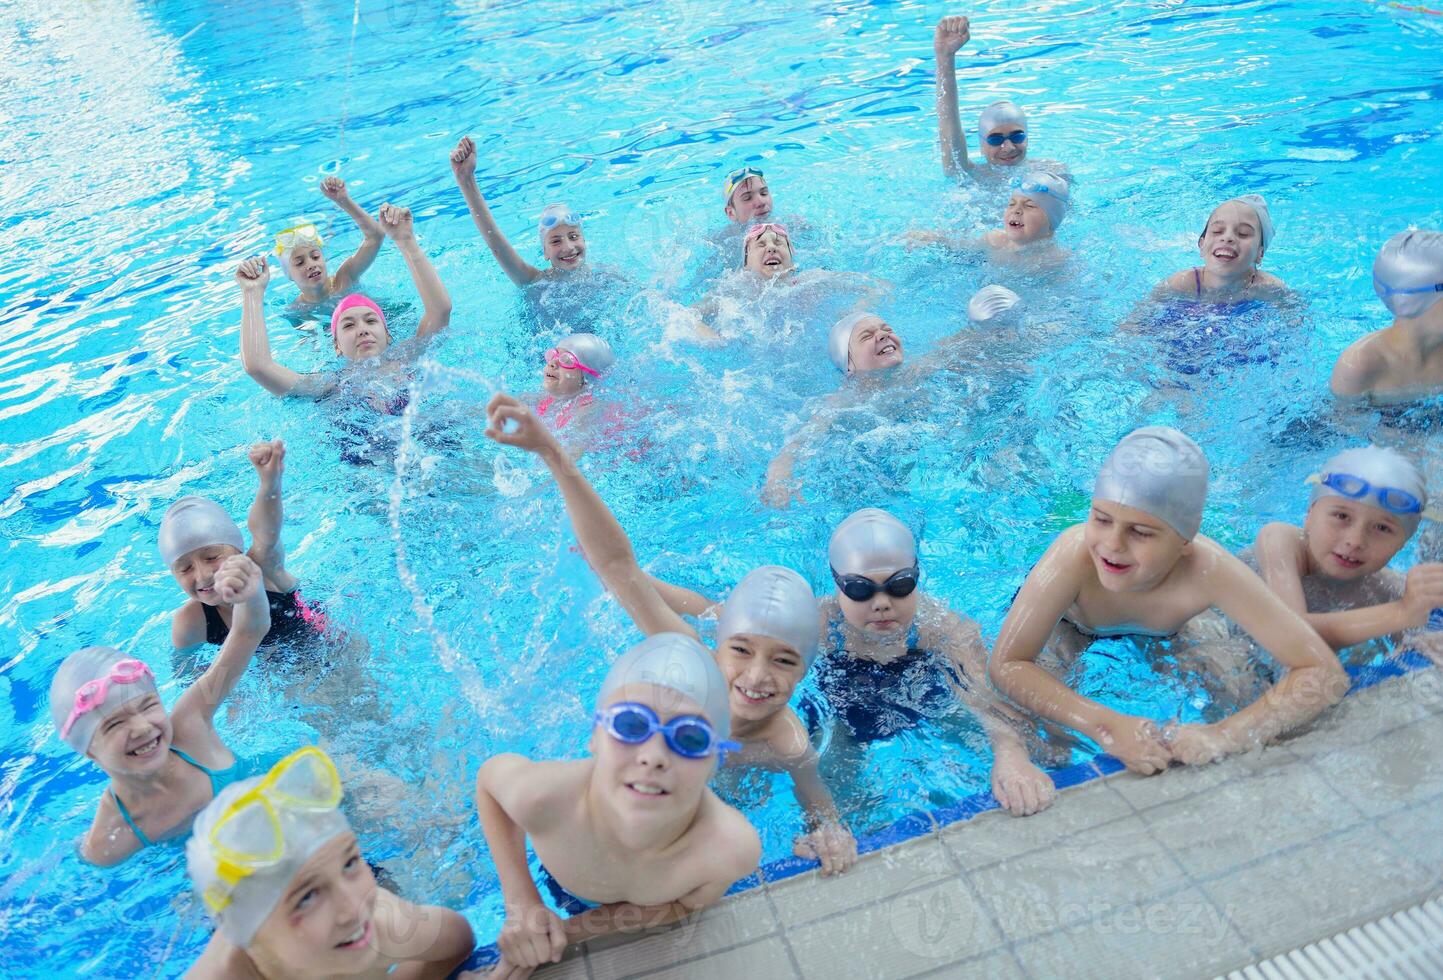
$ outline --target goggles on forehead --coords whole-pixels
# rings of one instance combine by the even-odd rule
[[[539,220],[539,227],[543,230],[548,230],[559,225],[580,226],[581,218],[573,211],[569,209],[555,209],[543,214]]]
[[[282,256],[298,247],[312,246],[320,248],[323,244],[323,240],[316,226],[311,223],[305,223],[283,230],[276,235],[275,255]]]
[[[724,194],[728,202],[739,185],[753,177],[765,180],[764,173],[760,170],[749,166],[745,166],[731,172],[726,178],[724,186]]]
[[[117,661],[106,676],[92,680],[80,686],[76,692],[72,709],[61,729],[62,738],[68,736],[76,721],[82,716],[102,706],[107,698],[112,684],[127,684],[134,683],[146,675],[155,678],[150,668],[140,660],[130,658]]]
[[[1350,474],[1333,472],[1309,477],[1307,482],[1322,485],[1346,498],[1375,504],[1385,510],[1398,515],[1416,515],[1431,516],[1424,508],[1423,502],[1413,494],[1400,488],[1375,486],[1363,478]]]

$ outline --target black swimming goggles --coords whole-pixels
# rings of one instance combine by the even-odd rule
[[[917,587],[919,579],[919,569],[916,565],[896,572],[879,585],[871,579],[861,575],[842,575],[832,570],[834,581],[845,596],[853,601],[864,602],[873,598],[878,591],[883,591],[895,598],[902,598],[911,594]]]

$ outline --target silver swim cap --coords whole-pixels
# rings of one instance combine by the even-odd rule
[[[583,333],[566,336],[554,345],[558,350],[569,351],[584,365],[601,375],[606,373],[615,362],[615,356],[609,344],[602,338],[594,334]]]
[[[610,697],[616,690],[631,684],[650,684],[675,692],[696,703],[721,740],[729,739],[730,727],[727,685],[711,653],[696,640],[683,634],[666,632],[653,635],[632,647],[613,664],[604,681],[596,701],[597,710],[606,706]]]
[[[1000,100],[983,109],[979,116],[978,132],[980,140],[985,141],[987,136],[996,128],[1009,124],[1025,131],[1026,125],[1025,116],[1021,108],[1009,100]]]
[[[1383,506],[1376,492],[1388,489],[1400,490],[1416,499],[1424,510],[1428,505],[1426,478],[1409,459],[1393,449],[1370,445],[1343,451],[1328,460],[1312,488],[1308,507],[1327,496],[1353,500],[1391,512],[1405,527],[1410,537],[1416,530],[1423,516],[1422,512],[1405,514]],[[1362,496],[1352,497],[1324,484],[1320,481],[1334,474],[1358,478],[1369,484],[1370,490]]]
[[[1393,235],[1381,249],[1373,265],[1374,291],[1396,317],[1410,318],[1420,316],[1443,298],[1443,233],[1435,231],[1411,230]]]
[[[212,545],[231,545],[241,552],[245,552],[245,544],[240,530],[227,512],[218,504],[204,497],[191,495],[179,499],[168,508],[161,521],[159,536],[159,549],[163,560],[168,568],[179,558],[195,549]]]
[[[866,319],[876,317],[874,313],[862,311],[851,313],[836,322],[831,328],[828,347],[831,360],[843,373],[849,373],[849,352],[851,336],[856,327]]]
[[[552,228],[558,225],[563,225],[581,227],[581,218],[568,205],[557,203],[546,206],[538,217],[538,232],[543,235]]]
[[[95,646],[82,649],[71,654],[63,661],[52,680],[49,697],[52,718],[57,734],[61,733],[74,708],[77,691],[87,683],[108,676],[118,662],[132,658],[110,647]],[[105,719],[122,705],[157,691],[153,677],[147,673],[132,682],[110,682],[103,702],[95,708],[77,716],[69,731],[60,737],[78,753],[85,755],[96,732]]]
[[[918,563],[914,534],[899,520],[881,509],[865,508],[852,513],[838,525],[831,536],[828,553],[831,568],[839,575],[862,574],[874,571],[894,571],[912,567]]]
[[[793,647],[801,656],[806,667],[810,667],[817,653],[819,625],[816,599],[808,583],[794,570],[778,566],[762,566],[749,573],[733,590],[723,606],[718,618],[717,639],[719,647],[727,638],[744,633],[769,637]]]
[[[1260,242],[1259,259],[1273,241],[1274,228],[1269,209],[1265,200],[1260,194],[1246,194],[1230,200],[1243,204],[1254,210],[1258,221]]]
[[[1163,426],[1149,426],[1137,429],[1123,438],[1105,461],[1097,477],[1093,493],[1095,498],[1142,510],[1166,522],[1186,541],[1192,540],[1199,531],[1208,487],[1209,465],[1202,451],[1194,441],[1176,429]]]
[[[263,777],[253,777],[227,786],[197,815],[186,847],[187,869],[194,890],[220,931],[238,948],[247,949],[263,923],[286,894],[294,877],[323,845],[352,829],[339,807],[327,809],[300,809],[278,804],[272,807],[280,825],[282,856],[275,864],[257,868],[231,886],[220,874],[221,855],[217,854],[210,840],[214,827],[231,803],[262,782]],[[273,839],[267,826],[258,825],[251,830],[261,836],[255,849],[259,851]]]
[[[969,318],[974,322],[985,323],[998,317],[1010,310],[1021,302],[1020,296],[1008,288],[998,285],[988,285],[979,290],[970,300],[967,309]]]
[[[1066,217],[1070,203],[1070,190],[1067,181],[1058,175],[1049,171],[1031,171],[1018,182],[1017,191],[1040,207],[1048,217],[1052,231],[1056,231]]]

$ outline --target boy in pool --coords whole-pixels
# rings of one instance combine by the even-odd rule
[[[331,315],[331,330],[335,351],[353,365],[376,361],[376,372],[386,375],[405,374],[405,363],[420,355],[431,338],[450,322],[451,300],[436,271],[417,242],[410,210],[385,204],[380,209],[379,224],[400,249],[425,308],[414,338],[393,346],[383,311],[372,299],[353,293],[340,301]],[[242,290],[241,359],[245,372],[274,395],[320,399],[334,392],[341,378],[336,371],[303,375],[276,362],[272,356],[264,316],[264,293],[270,278],[266,260],[262,257],[243,261],[234,277]]]
[[[549,204],[539,217],[538,230],[544,255],[551,267],[543,272],[524,260],[501,231],[480,191],[475,178],[476,146],[469,136],[461,139],[450,157],[453,173],[466,201],[474,222],[501,268],[516,286],[523,287],[544,279],[554,279],[584,268],[586,244],[579,217],[565,204]]]
[[[1276,299],[1285,288],[1283,282],[1260,268],[1265,253],[1273,238],[1273,224],[1266,201],[1258,194],[1248,194],[1221,203],[1211,214],[1198,238],[1198,250],[1204,265],[1172,274],[1153,291],[1152,301],[1159,302],[1178,297],[1221,303],[1237,303],[1249,299]]]
[[[981,165],[970,158],[960,118],[956,77],[956,52],[970,40],[970,26],[967,16],[948,16],[940,20],[934,33],[934,52],[936,59],[936,104],[944,174],[954,178],[964,171],[971,172]],[[1027,130],[1024,112],[1015,104],[1006,100],[993,103],[980,113],[978,127],[979,147],[984,163],[993,167],[1012,167],[1021,165],[1027,157]]]
[[[1087,735],[1132,770],[1145,775],[1165,770],[1171,761],[1199,765],[1258,746],[1306,722],[1342,698],[1350,683],[1335,655],[1304,619],[1270,590],[1254,572],[1212,540],[1199,534],[1208,481],[1208,464],[1199,446],[1179,431],[1166,427],[1142,427],[1123,438],[1106,460],[1097,477],[1088,521],[1062,532],[1030,572],[1013,602],[994,647],[989,673],[995,687],[1021,707]],[[1122,714],[1077,694],[1035,662],[1045,648],[1077,652],[1098,636],[1172,637],[1196,616],[1214,606],[1240,625],[1288,671],[1283,679],[1252,704],[1213,724],[1187,724],[1160,731],[1152,720]]]
[[[1002,226],[987,232],[977,239],[954,239],[936,232],[916,231],[907,234],[908,241],[925,244],[940,244],[952,250],[965,252],[985,250],[992,259],[1008,261],[1015,260],[1038,264],[1058,264],[1066,255],[1055,243],[1055,233],[1067,215],[1070,204],[1070,190],[1067,180],[1053,172],[1037,170],[1028,173],[1018,181],[1002,214]]]
[[[215,731],[214,714],[244,673],[270,625],[261,569],[246,555],[237,553],[225,559],[213,575],[216,597],[232,607],[231,631],[211,666],[181,696],[168,714],[158,693],[152,671],[145,663],[107,647],[89,647],[71,654],[61,663],[50,686],[50,711],[58,734],[71,748],[98,764],[110,779],[80,850],[85,861],[113,867],[152,843],[185,834],[194,815],[236,776],[236,758]]]
[[[221,645],[229,637],[234,608],[219,597],[215,586],[216,574],[229,557],[244,553],[260,568],[270,612],[270,628],[260,645],[303,642],[325,636],[329,628],[324,613],[302,599],[296,578],[286,570],[280,532],[283,521],[281,489],[285,449],[282,440],[251,445],[248,456],[259,477],[258,491],[247,516],[252,545],[246,550],[241,532],[223,508],[207,498],[186,495],[168,508],[160,524],[159,547],[163,561],[188,598],[172,619],[172,643],[177,652],[189,652],[204,644]]]
[[[1443,232],[1412,230],[1396,234],[1385,243],[1373,265],[1374,290],[1395,318],[1392,325],[1354,342],[1341,354],[1333,370],[1330,387],[1337,396],[1365,396],[1383,403],[1427,398],[1443,393]]]
[[[342,786],[334,764],[319,748],[306,747],[278,762],[265,776],[240,781],[219,793],[199,814],[186,847],[187,869],[195,894],[217,927],[206,948],[185,976],[199,980],[270,980],[343,976],[376,980],[443,980],[464,963],[474,947],[474,934],[463,916],[447,908],[414,905],[378,885],[341,808]]]
[[[733,230],[742,231],[755,224],[766,223],[773,209],[773,200],[763,172],[751,166],[745,166],[734,171],[727,176],[724,183],[725,212]]]
[[[276,237],[275,252],[284,273],[301,291],[295,303],[302,306],[313,305],[355,289],[360,279],[373,263],[386,236],[380,225],[351,199],[343,180],[332,175],[321,182],[322,193],[350,216],[363,233],[363,242],[354,254],[343,262],[333,278],[328,275],[323,249],[323,240],[314,224],[302,223],[282,231]]]
[[[1425,628],[1433,609],[1443,608],[1443,563],[1417,563],[1404,578],[1386,566],[1415,533],[1426,511],[1428,500],[1425,479],[1412,462],[1395,450],[1371,446],[1343,451],[1329,460],[1315,478],[1303,527],[1273,522],[1259,530],[1252,554],[1242,555],[1288,606],[1303,616],[1328,644],[1338,651],[1377,638]]]
[[[987,654],[979,626],[918,589],[920,574],[915,538],[904,524],[883,510],[867,508],[854,512],[837,526],[829,542],[828,561],[837,592],[819,604],[827,648],[818,667],[819,688],[854,739],[863,743],[891,737],[928,717],[939,717],[953,711],[959,699],[971,709],[987,733],[994,753],[990,782],[995,799],[1013,816],[1030,815],[1049,807],[1056,793],[1051,778],[1033,763],[1013,723],[1021,721],[992,695],[986,684]]]
[[[492,976],[520,980],[544,963],[558,961],[567,945],[597,936],[675,922],[718,901],[733,883],[756,870],[760,855],[760,837],[741,813],[722,802],[707,786],[721,756],[731,748],[725,683],[708,651],[690,636],[660,631],[630,649],[612,665],[596,699],[588,759],[538,762],[513,754],[494,755],[483,764],[477,778],[476,805],[503,892],[507,918],[497,942],[503,956]],[[529,871],[525,850],[528,837],[542,869],[542,883],[571,917],[563,920],[547,908]]]
[[[715,657],[724,677],[722,706],[729,706],[741,749],[734,762],[789,773],[810,831],[795,842],[796,854],[817,859],[827,874],[844,871],[856,860],[856,843],[840,821],[836,807],[817,770],[817,758],[803,725],[786,703],[815,655],[817,627],[815,601],[807,584],[793,571],[767,565],[748,574],[720,609]],[[715,605],[696,593],[662,583],[641,570],[628,538],[595,490],[561,450],[554,438],[512,397],[497,394],[488,406],[492,424],[486,434],[499,442],[533,451],[547,466],[561,489],[577,538],[589,563],[645,634],[677,633],[695,638],[695,631],[680,617],[679,611],[702,615]],[[517,426],[509,433],[503,428],[509,421]]]

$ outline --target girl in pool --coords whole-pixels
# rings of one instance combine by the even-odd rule
[[[919,590],[920,571],[914,536],[904,524],[883,510],[868,508],[856,511],[838,525],[829,542],[828,561],[837,592],[819,604],[826,635],[826,650],[818,666],[818,686],[851,736],[862,743],[889,738],[923,720],[952,713],[960,699],[972,709],[987,732],[994,752],[991,785],[995,798],[1007,812],[1018,816],[1036,813],[1051,805],[1056,790],[1049,776],[1031,762],[1021,736],[1002,715],[1012,713],[997,702],[986,685],[987,653],[978,625]]]
[[[967,16],[947,16],[939,21],[934,34],[934,52],[936,59],[936,104],[944,174],[954,178],[964,171],[973,172],[984,164],[990,169],[1022,166],[1027,156],[1027,128],[1024,114],[1020,107],[1009,101],[997,101],[983,110],[978,123],[979,148],[983,158],[982,163],[975,163],[969,156],[964,132],[961,126],[956,77],[956,52],[970,40],[970,26]]]
[[[535,404],[535,413],[556,431],[587,417],[595,404],[591,389],[613,365],[615,358],[609,344],[602,338],[593,334],[574,334],[564,338],[546,352],[542,378],[543,395]]]
[[[279,233],[276,238],[275,252],[284,273],[301,291],[295,302],[298,306],[315,305],[335,296],[343,295],[356,288],[359,281],[375,260],[385,236],[381,226],[351,199],[343,180],[332,175],[321,182],[321,192],[349,215],[363,233],[363,242],[354,254],[343,262],[333,277],[328,275],[323,249],[323,239],[314,224],[302,223]]]
[[[1443,232],[1414,230],[1396,234],[1384,244],[1373,266],[1374,290],[1395,318],[1391,327],[1371,333],[1349,346],[1339,358],[1332,373],[1331,390],[1338,396],[1366,396],[1377,402],[1397,402],[1427,398],[1443,393]]]
[[[266,776],[244,780],[222,790],[199,814],[186,848],[187,870],[195,893],[217,927],[207,947],[185,976],[203,980],[301,980],[343,976],[379,980],[443,980],[464,963],[474,947],[474,934],[463,916],[447,908],[411,904],[378,885],[340,806],[343,791],[335,765],[319,748],[306,747],[278,762]]]
[[[1198,238],[1198,248],[1203,265],[1173,274],[1156,288],[1152,298],[1155,303],[1181,297],[1213,303],[1234,304],[1253,299],[1277,300],[1286,289],[1280,279],[1260,269],[1264,254],[1273,239],[1273,224],[1267,204],[1260,195],[1248,194],[1220,204],[1211,214]]]
[[[1085,734],[1135,772],[1151,775],[1172,763],[1201,764],[1263,744],[1309,720],[1343,697],[1350,682],[1333,652],[1299,614],[1282,601],[1246,565],[1199,532],[1207,489],[1208,464],[1197,444],[1179,431],[1165,427],[1143,427],[1123,438],[1098,473],[1088,522],[1063,532],[1033,568],[1014,599],[993,650],[989,674],[996,688],[1022,707]],[[1217,723],[1171,726],[1164,732],[1150,719],[1124,715],[1077,694],[1035,662],[1046,647],[1067,657],[1100,636],[1173,637],[1196,616],[1215,606],[1246,630],[1287,670],[1286,676],[1258,700]]]
[[[742,745],[732,762],[789,773],[806,817],[809,832],[794,842],[797,855],[818,858],[826,874],[845,871],[856,860],[856,842],[841,823],[834,802],[817,772],[817,757],[797,716],[786,704],[816,652],[817,616],[811,590],[795,572],[768,565],[749,574],[720,608],[715,659],[725,679],[733,735]],[[497,394],[487,407],[492,423],[486,434],[499,442],[532,451],[545,463],[561,489],[577,538],[589,563],[645,635],[680,634],[697,637],[672,605],[698,615],[716,607],[698,594],[657,582],[640,568],[628,538],[604,503],[545,427],[518,400]]]
[[[480,191],[475,178],[476,148],[471,137],[463,137],[450,157],[453,174],[462,192],[474,221],[499,265],[516,286],[524,287],[543,279],[555,279],[584,268],[586,244],[579,217],[567,205],[551,204],[544,209],[537,225],[544,256],[551,266],[544,272],[524,260],[501,231]]]
[[[1009,200],[1002,212],[1002,225],[975,239],[955,239],[932,231],[913,231],[907,237],[909,241],[924,244],[940,244],[955,251],[969,252],[984,251],[994,260],[1032,265],[1056,265],[1065,259],[1066,253],[1055,245],[1055,233],[1067,215],[1070,204],[1070,187],[1064,178],[1050,171],[1036,170],[1028,173],[1016,182]]]
[[[1409,570],[1405,579],[1387,565],[1412,537],[1426,513],[1428,498],[1424,477],[1409,459],[1393,450],[1370,445],[1337,454],[1311,480],[1313,487],[1303,527],[1273,522],[1259,530],[1252,554],[1242,555],[1289,607],[1301,614],[1325,641],[1338,650],[1377,638],[1425,628],[1432,610],[1443,607],[1443,563],[1423,562]],[[1443,652],[1428,634],[1429,652],[1436,656]]]
[[[114,866],[150,844],[185,834],[195,813],[236,777],[236,758],[215,731],[214,716],[219,706],[240,679],[271,625],[261,569],[247,555],[236,553],[225,559],[214,573],[215,596],[232,608],[231,629],[214,662],[167,713],[158,693],[152,671],[146,664],[107,647],[89,647],[71,654],[60,665],[50,687],[50,711],[58,734],[71,748],[98,764],[110,779],[80,850],[86,861],[105,866]]]
[[[425,308],[414,339],[392,345],[384,313],[374,301],[358,293],[340,300],[330,318],[334,349],[353,366],[363,365],[382,375],[404,375],[408,363],[418,357],[433,336],[450,322],[451,300],[436,271],[417,243],[410,209],[383,204],[380,210],[379,223],[400,249]],[[352,376],[341,371],[303,375],[278,363],[272,358],[264,315],[264,295],[270,272],[263,257],[244,261],[234,276],[242,291],[241,358],[245,372],[274,395],[320,399],[333,392]],[[377,408],[394,411],[393,399]]]

